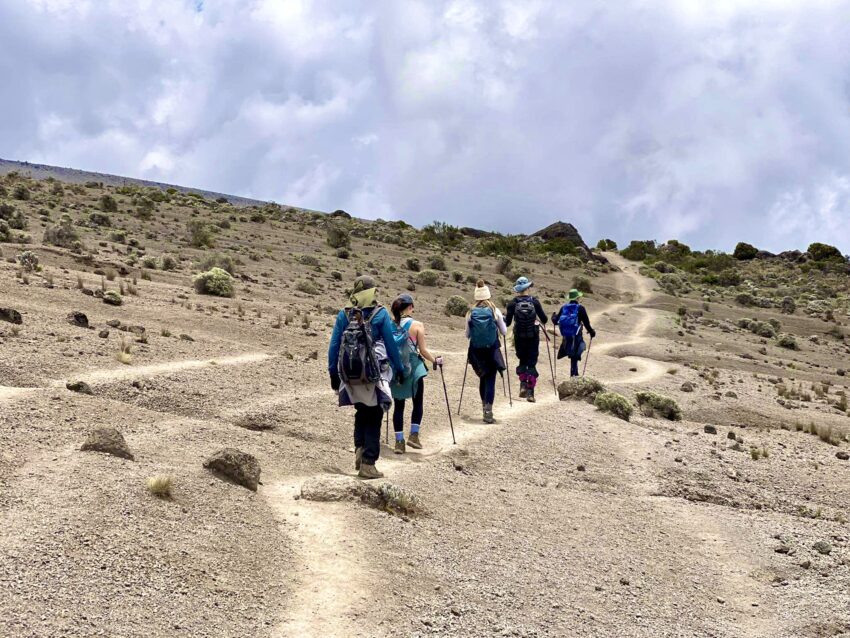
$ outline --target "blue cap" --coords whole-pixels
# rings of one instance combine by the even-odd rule
[[[514,287],[514,291],[518,293],[526,290],[532,286],[534,283],[525,277],[519,277],[516,282]]]

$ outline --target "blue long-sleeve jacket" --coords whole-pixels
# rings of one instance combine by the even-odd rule
[[[398,348],[393,335],[392,321],[388,312],[385,307],[378,307],[377,311],[367,307],[363,310],[364,320],[368,320],[372,312],[376,312],[370,323],[373,341],[380,340],[384,342],[389,360],[393,371],[398,374],[403,372],[403,366]],[[349,321],[345,311],[341,310],[337,316],[328,351],[328,369],[330,374],[336,374],[338,358],[341,345],[342,333],[348,325]]]

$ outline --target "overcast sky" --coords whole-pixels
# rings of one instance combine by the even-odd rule
[[[419,225],[435,220],[512,232],[531,232],[558,219],[573,222],[590,243],[604,236],[624,242],[634,238],[681,239],[697,247],[730,249],[741,239],[775,251],[823,240],[850,251],[850,0],[616,0],[422,0],[0,0],[0,157],[152,179],[324,210],[342,208],[362,217],[400,218]]]

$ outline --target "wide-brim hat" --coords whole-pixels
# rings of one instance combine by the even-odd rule
[[[526,290],[533,286],[533,282],[525,277],[519,277],[516,282],[513,290],[518,293]]]
[[[568,294],[568,300],[573,301],[583,297],[583,293],[580,291],[576,289],[571,289]]]

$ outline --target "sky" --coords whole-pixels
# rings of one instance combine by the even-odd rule
[[[526,234],[557,220],[573,222],[587,240],[679,239],[697,248],[732,249],[739,240],[776,252],[822,241],[850,250],[850,0],[575,0],[0,0],[0,157],[161,181],[322,210],[343,209],[359,217],[405,220],[418,226],[433,221]]]

